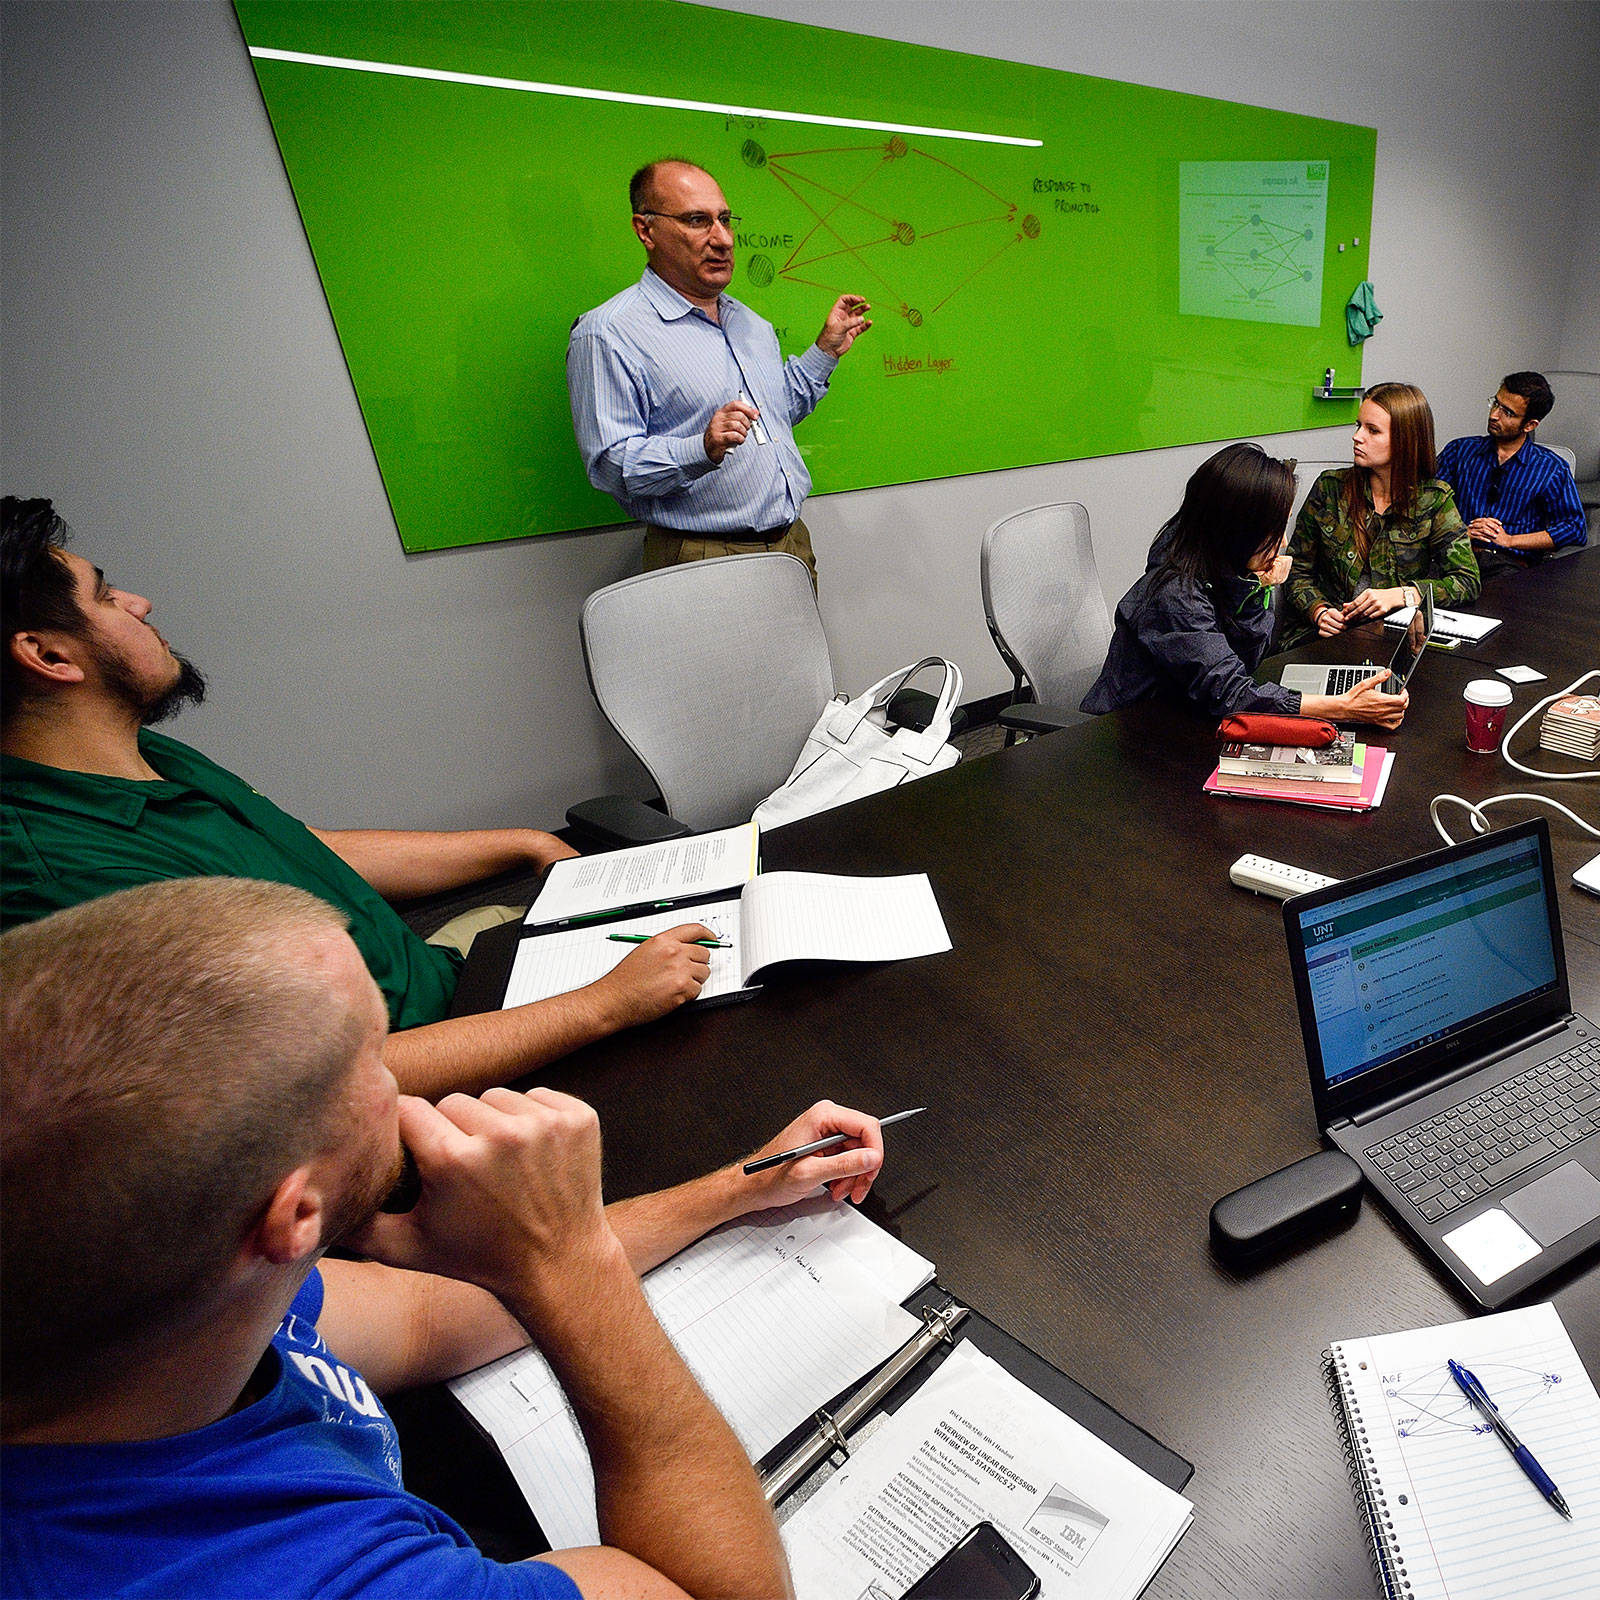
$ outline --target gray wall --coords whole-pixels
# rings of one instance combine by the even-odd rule
[[[554,823],[568,801],[614,786],[645,792],[642,774],[591,708],[574,626],[584,594],[635,569],[637,535],[618,530],[407,558],[402,554],[308,250],[231,9],[217,0],[100,4],[35,0],[4,11],[4,447],[7,490],[51,495],[113,578],[156,598],[162,629],[211,671],[214,698],[177,730],[309,819],[329,826]],[[1387,319],[1367,350],[1366,379],[1407,378],[1430,392],[1444,437],[1480,426],[1483,395],[1513,366],[1596,366],[1595,147],[1600,8],[1586,4],[1298,3],[984,3],[968,0],[744,0],[737,8],[1376,125],[1379,133],[1372,275]],[[1113,600],[1141,568],[1144,548],[1206,448],[1185,448],[820,498],[808,510],[822,566],[824,612],[840,682],[853,687],[928,649],[957,657],[974,698],[1008,685],[981,621],[976,552],[986,523],[1017,506],[1069,497],[1090,507],[1104,585]],[[1339,455],[1343,429],[1265,441],[1304,459]],[[1521,108],[1536,108],[1540,136],[1521,138]]]
[[[1574,237],[1559,364],[1562,369],[1600,373],[1600,128],[1590,136],[1587,175],[1576,196]],[[1593,64],[1596,102],[1600,105],[1600,50]]]

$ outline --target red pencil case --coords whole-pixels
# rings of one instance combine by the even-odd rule
[[[1322,748],[1333,744],[1339,736],[1336,725],[1326,719],[1262,713],[1239,713],[1223,718],[1218,729],[1218,737],[1226,742]]]

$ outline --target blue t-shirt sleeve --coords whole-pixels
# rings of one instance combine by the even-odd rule
[[[313,1268],[290,1305],[288,1315],[297,1316],[314,1326],[317,1321],[324,1302],[324,1287],[319,1268]]]

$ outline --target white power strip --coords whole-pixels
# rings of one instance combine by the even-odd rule
[[[1254,854],[1241,856],[1230,868],[1229,877],[1234,884],[1255,893],[1281,900],[1335,883],[1337,879],[1288,865]]]

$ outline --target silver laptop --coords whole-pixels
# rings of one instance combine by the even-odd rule
[[[1422,602],[1415,610],[1409,624],[1402,631],[1389,664],[1390,677],[1381,685],[1381,692],[1399,694],[1406,689],[1435,630],[1434,604],[1431,588],[1421,587]],[[1357,665],[1336,665],[1298,664],[1285,667],[1281,680],[1283,686],[1303,694],[1335,696],[1343,694],[1373,675],[1375,668],[1371,663]]]
[[[1353,1157],[1390,1210],[1480,1305],[1495,1308],[1600,1243],[1600,1030],[1571,1010],[1547,825],[1538,819],[1287,900],[1283,910],[1317,1123],[1324,1137]]]

